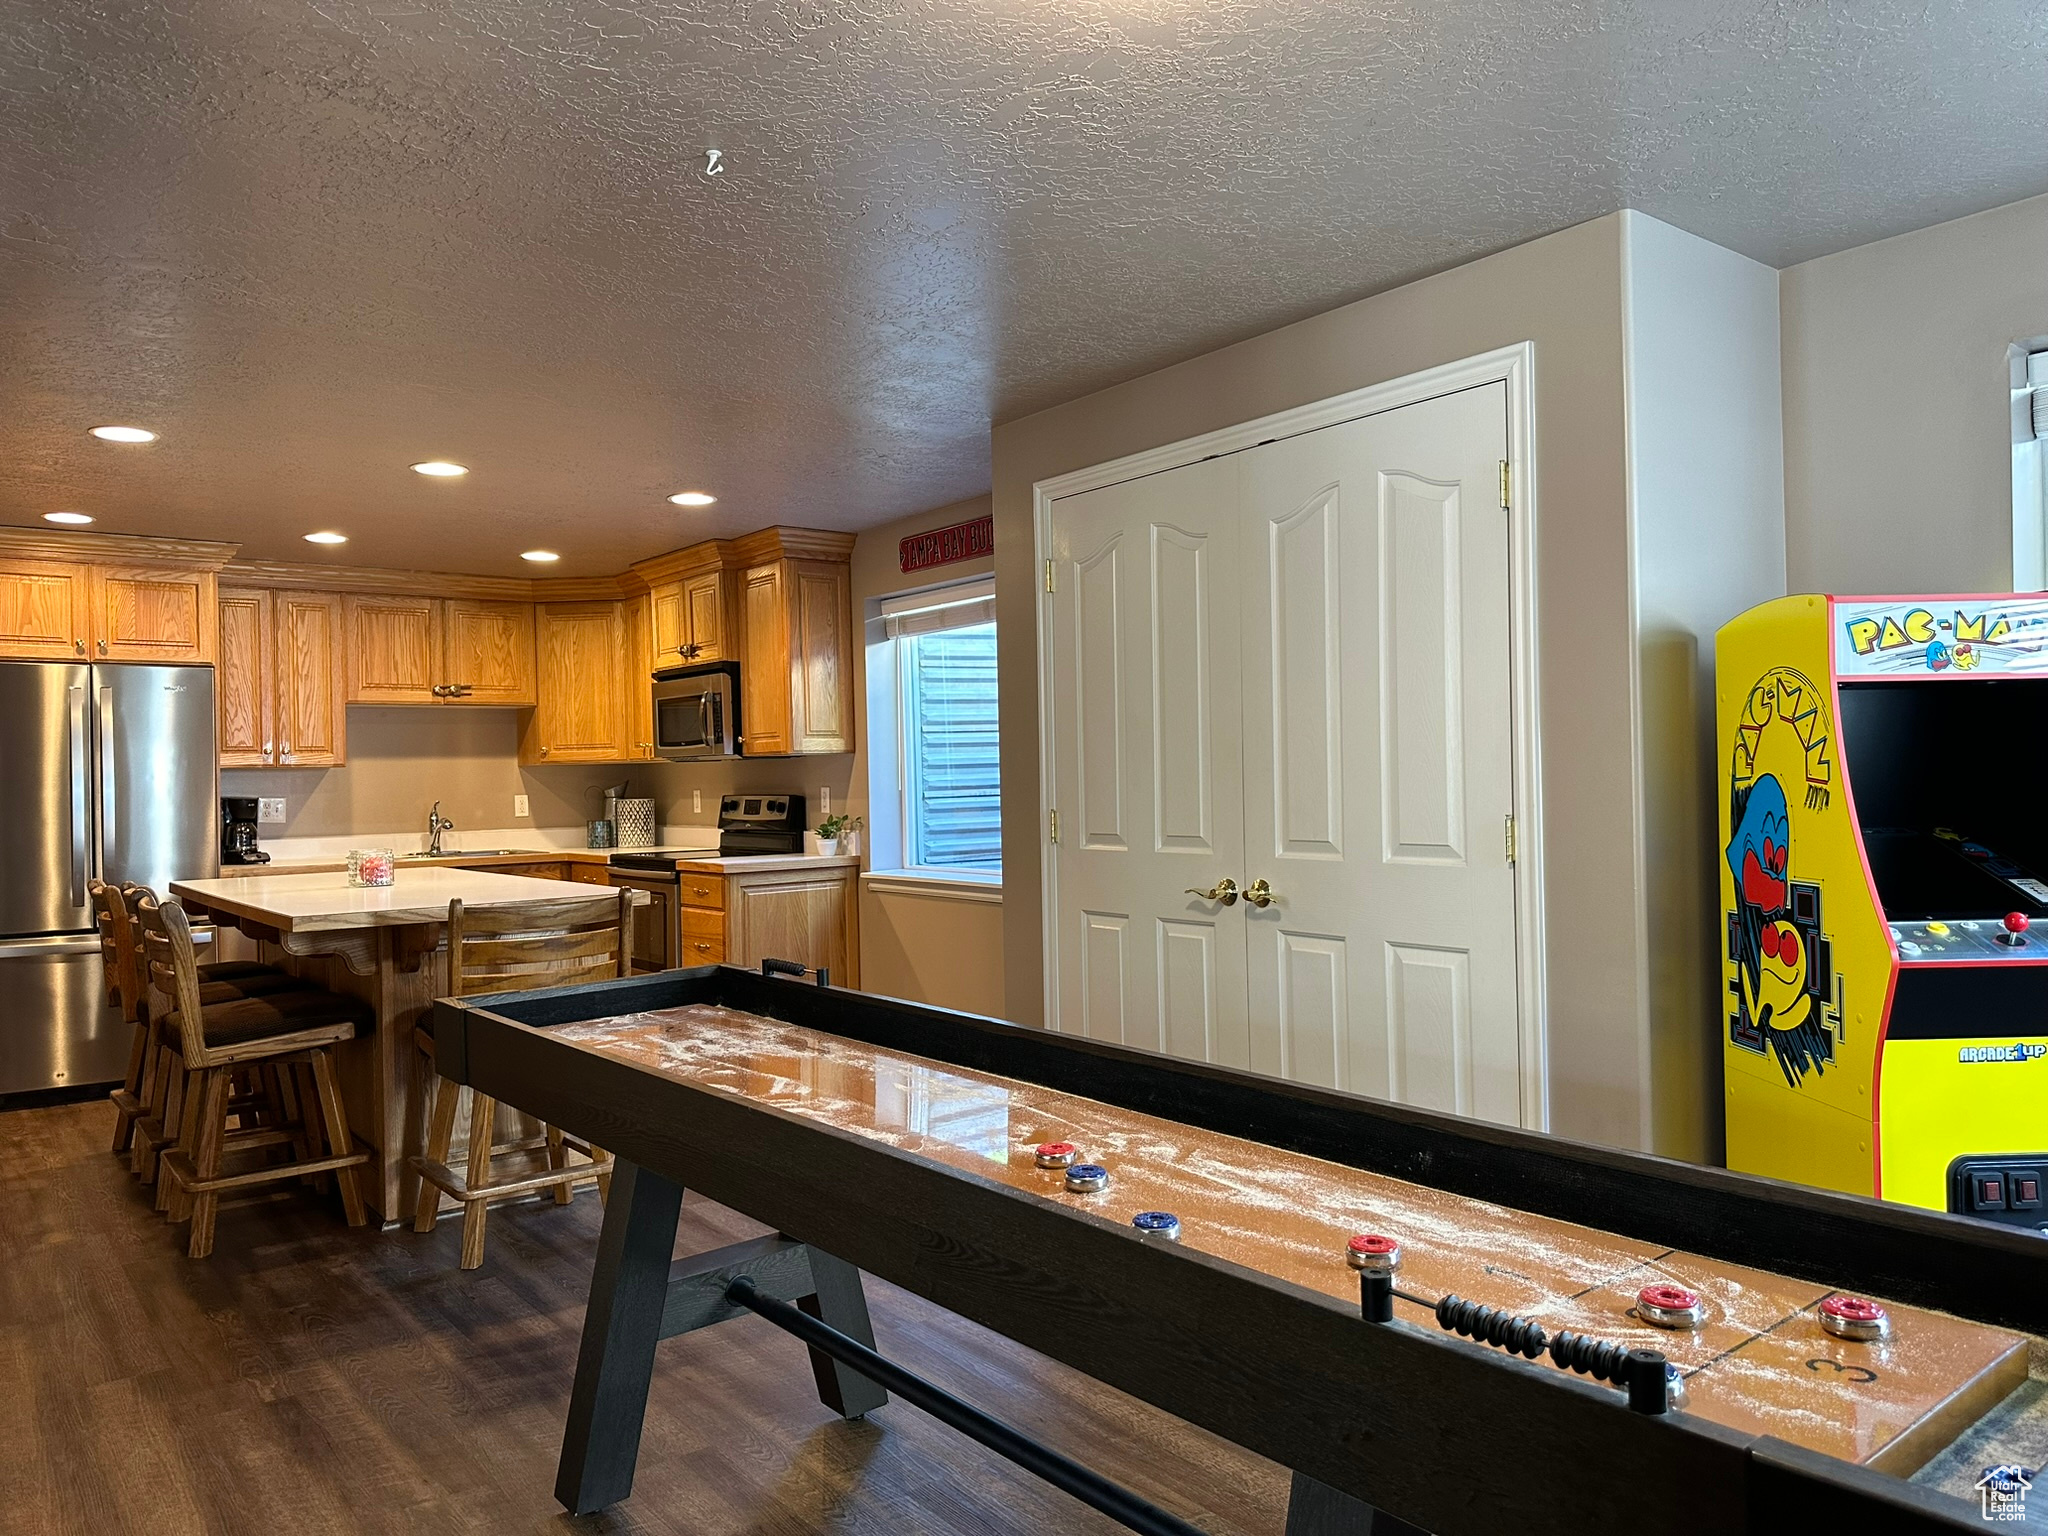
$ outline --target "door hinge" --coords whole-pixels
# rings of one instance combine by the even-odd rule
[[[1504,851],[1507,864],[1514,865],[1517,859],[1517,837],[1515,816],[1511,812],[1505,817],[1504,838]]]
[[[1503,459],[1499,464],[1500,486],[1499,485],[1500,505],[1504,510],[1511,507],[1511,467],[1509,461]]]
[[[1049,841],[1056,845],[1059,840],[1057,811],[1052,809],[1049,813]]]
[[[1055,590],[1055,562],[1049,558],[1044,561],[1044,591],[1052,594]]]

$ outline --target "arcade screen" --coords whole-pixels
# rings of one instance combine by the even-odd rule
[[[2048,764],[2048,678],[1987,681],[1843,682],[1839,688],[1842,743],[1872,875],[1888,920],[1999,918],[2012,911],[2048,917],[2048,798],[2033,784],[2032,768]]]

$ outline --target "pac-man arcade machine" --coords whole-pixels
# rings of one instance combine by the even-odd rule
[[[1736,618],[1716,636],[1727,1148],[1731,1168],[2048,1231],[2048,797],[2032,774],[2048,765],[2048,596],[1845,598],[1803,594],[1761,605]]]

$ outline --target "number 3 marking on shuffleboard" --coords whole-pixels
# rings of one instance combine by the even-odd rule
[[[1835,1360],[1823,1358],[1814,1358],[1805,1362],[1808,1369],[1817,1373],[1826,1371],[1845,1376],[1860,1384],[1872,1383],[1878,1379],[1877,1373],[1863,1366],[1846,1366]]]

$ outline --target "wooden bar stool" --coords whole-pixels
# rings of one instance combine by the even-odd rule
[[[131,884],[114,886],[94,880],[90,887],[110,982],[110,994],[135,1032],[128,1074],[123,1086],[109,1094],[117,1112],[113,1151],[129,1151],[132,1169],[146,1185],[154,1181],[161,1150],[176,1138],[166,1127],[175,1125],[182,1105],[169,1054],[162,1048],[158,1020],[163,1007],[152,1009],[147,967],[135,905],[143,896],[155,900],[147,887]],[[253,961],[199,963],[201,1005],[306,988],[311,985],[273,966]]]
[[[496,1100],[437,1076],[432,1031],[422,1027],[414,1034],[434,1091],[421,1154],[408,1160],[422,1180],[415,1203],[415,1231],[432,1232],[443,1192],[462,1204],[463,1224],[460,1269],[476,1269],[483,1261],[489,1203],[552,1189],[557,1204],[570,1204],[575,1183],[596,1179],[602,1197],[608,1190],[612,1158],[600,1149],[546,1125],[541,1136],[495,1142]],[[459,899],[450,903],[447,934],[448,994],[457,997],[567,985],[629,975],[631,891],[622,889],[614,896],[535,902],[467,910]],[[448,1165],[460,1096],[470,1093],[469,1134],[465,1173],[458,1175]],[[529,1163],[544,1149],[545,1166],[493,1172],[494,1159],[523,1155]],[[571,1162],[572,1151],[589,1161]]]
[[[211,1254],[219,1196],[226,1191],[333,1171],[350,1226],[361,1226],[366,1218],[357,1172],[369,1153],[354,1149],[333,1070],[331,1048],[373,1025],[371,1009],[361,1001],[310,986],[205,1004],[189,924],[181,902],[143,897],[136,902],[151,983],[170,1003],[160,1021],[160,1040],[186,1078],[178,1144],[160,1160],[170,1217],[191,1222],[187,1253],[195,1259]],[[281,1147],[296,1148],[298,1157],[233,1173],[222,1171],[228,1152],[268,1151]],[[240,1105],[230,1100],[234,1077],[253,1073],[250,1082],[264,1085]],[[227,1121],[239,1116],[245,1123],[231,1137]]]

